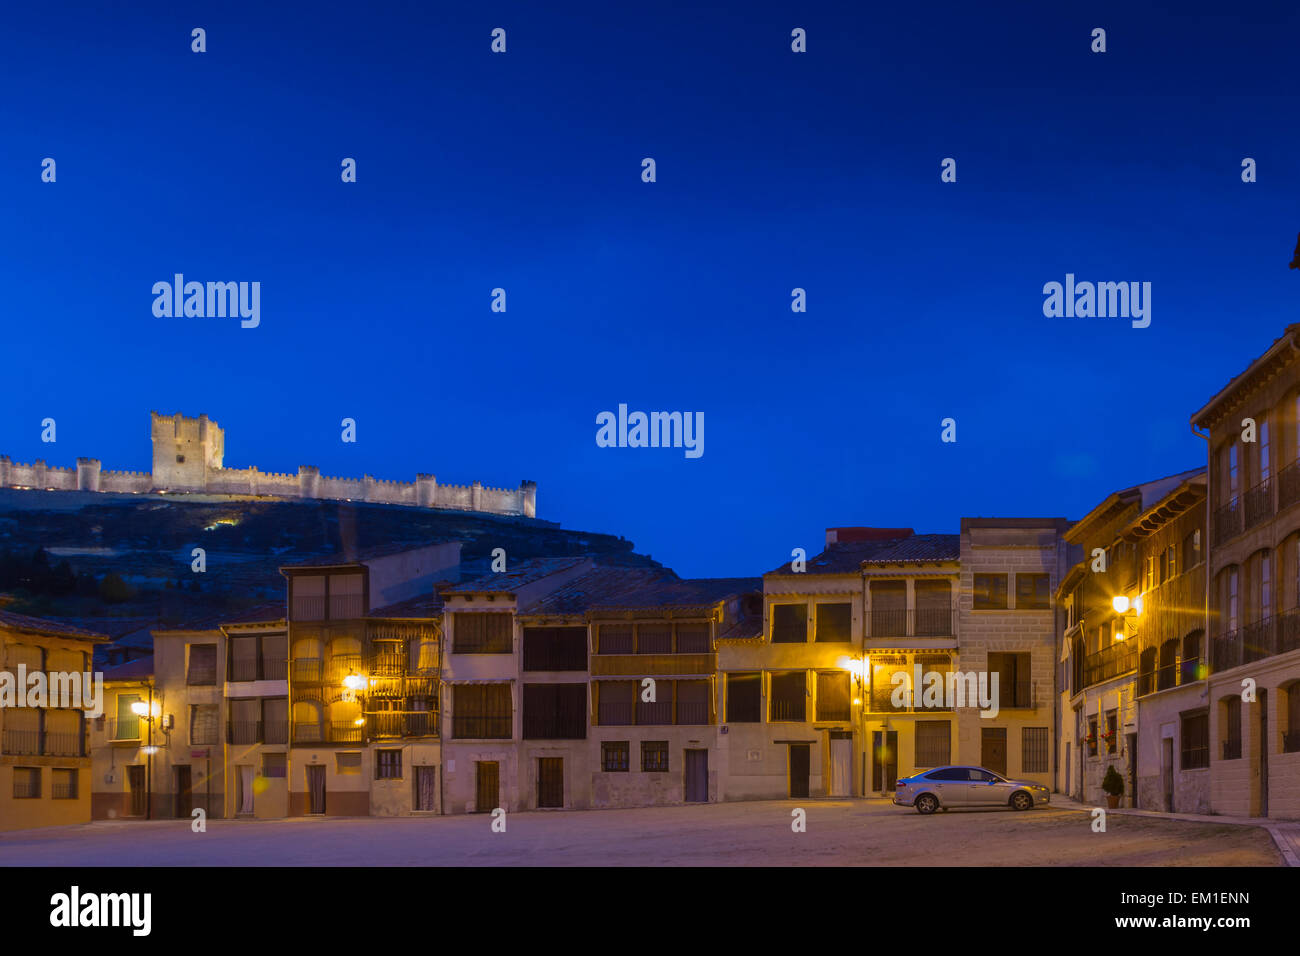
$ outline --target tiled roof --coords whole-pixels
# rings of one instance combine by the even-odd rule
[[[96,641],[106,641],[110,639],[107,635],[50,619],[40,618],[19,614],[0,609],[0,626],[28,632],[33,632],[49,636],[73,638]]]
[[[763,622],[761,613],[742,616],[728,627],[718,630],[716,641],[749,641],[763,638]]]
[[[819,554],[808,559],[805,572],[793,572],[789,561],[767,573],[772,575],[811,574],[852,574],[859,570],[863,562],[884,563],[957,561],[960,553],[960,534],[914,534],[900,538],[877,540],[841,542],[832,544]]]
[[[281,570],[293,570],[299,568],[336,567],[358,564],[409,551],[414,551],[448,542],[455,539],[447,538],[441,538],[412,542],[399,542],[363,548],[348,548],[342,551],[320,557],[308,558],[282,566]]]
[[[105,681],[120,680],[138,680],[154,676],[154,658],[152,654],[125,663],[104,669],[103,673]]]
[[[706,609],[725,599],[745,593],[761,591],[762,583],[759,578],[716,578],[682,579],[666,569],[637,569],[600,567],[577,578],[521,611],[521,615],[557,615],[580,614],[595,610],[688,609]]]
[[[270,623],[285,620],[286,614],[286,608],[284,603],[269,603],[251,609],[236,616],[223,619],[222,623],[228,625]]]
[[[488,574],[468,581],[446,586],[439,590],[444,594],[512,593],[518,589],[548,576],[574,567],[590,559],[585,557],[566,557],[562,558],[538,558],[519,562],[507,571]]]
[[[440,618],[443,612],[444,603],[438,589],[443,586],[450,586],[453,582],[440,582],[435,584],[433,592],[371,610],[367,616],[374,618],[417,619]]]

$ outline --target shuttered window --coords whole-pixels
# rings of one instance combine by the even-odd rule
[[[950,721],[927,721],[916,721],[915,764],[917,768],[942,766],[950,763]]]
[[[1024,727],[1022,731],[1022,773],[1047,773],[1049,769],[1049,732],[1047,727]]]
[[[727,673],[726,678],[726,719],[728,723],[760,723],[762,718],[761,689],[761,675],[757,673]]]
[[[212,745],[218,743],[218,705],[191,705],[190,710],[190,744],[195,745]]]
[[[213,644],[188,644],[189,658],[187,680],[187,685],[212,685],[216,683],[216,674],[217,646]]]
[[[523,739],[586,739],[586,717],[587,687],[586,683],[566,683],[562,684],[525,684],[523,690]]]
[[[512,735],[512,706],[510,685],[505,683],[455,685],[453,689],[453,738],[510,739]]]
[[[503,653],[508,654],[513,652],[512,630],[512,615],[508,613],[480,613],[458,612],[453,615],[453,653]]]
[[[815,640],[820,643],[844,643],[851,641],[851,617],[852,605],[848,603],[818,603],[816,607],[816,627]]]
[[[803,604],[774,604],[771,608],[771,643],[807,643],[807,606]]]

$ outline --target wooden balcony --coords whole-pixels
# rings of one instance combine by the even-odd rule
[[[594,677],[621,676],[678,676],[711,675],[716,671],[716,653],[701,654],[645,654],[591,655],[590,660],[590,674]]]

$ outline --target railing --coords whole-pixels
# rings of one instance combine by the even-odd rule
[[[1279,510],[1284,509],[1300,501],[1300,459],[1298,459],[1281,470],[1278,476],[1279,492],[1279,499],[1278,504]]]
[[[406,654],[400,651],[395,652],[387,651],[372,653],[369,665],[370,677],[397,677],[404,676],[406,669]]]
[[[231,682],[248,682],[262,680],[285,680],[287,676],[287,666],[285,658],[272,658],[258,657],[238,658],[232,656],[229,660],[227,680]]]
[[[945,701],[934,705],[926,705],[920,702],[914,705],[912,691],[910,687],[904,691],[903,706],[895,706],[893,696],[896,688],[891,687],[886,689],[877,689],[867,700],[870,714],[897,714],[943,712],[950,712],[954,709]],[[850,716],[821,718],[819,711],[819,719],[833,719],[848,720]],[[966,706],[978,706],[978,700],[966,700]],[[924,688],[920,689],[920,699],[924,701]]]
[[[323,661],[319,658],[297,658],[292,661],[291,673],[293,682],[302,682],[318,683],[322,681],[323,675]]]
[[[459,739],[512,739],[512,718],[508,716],[462,716],[453,715],[452,722],[453,737]]]
[[[339,684],[351,673],[358,673],[363,670],[363,659],[361,654],[331,654],[326,682],[332,684]]]
[[[330,730],[330,743],[340,743],[363,742],[365,733],[365,726],[357,724],[353,721],[334,721],[329,724]]]
[[[287,722],[271,721],[263,724],[263,742],[269,744],[282,744],[287,743],[288,737],[288,729]]]
[[[255,744],[261,742],[262,736],[262,723],[258,721],[232,721],[227,724],[227,743],[241,745]]]
[[[319,722],[306,723],[304,722],[296,722],[293,726],[293,738],[294,742],[323,742],[322,728]]]
[[[689,702],[677,701],[676,723],[680,725],[699,725],[708,723],[709,702]]]
[[[634,704],[630,702],[607,701],[600,700],[598,710],[598,724],[604,726],[629,726],[634,725]]]
[[[254,681],[258,679],[258,662],[256,658],[238,659],[231,657],[229,680],[233,682],[241,682]]]
[[[801,722],[806,721],[806,714],[807,710],[805,697],[801,696],[795,700],[788,700],[772,699],[771,704],[770,720],[774,722],[788,721],[793,722]]]
[[[641,725],[671,725],[673,721],[673,704],[672,699],[649,702],[638,701],[636,708],[636,724]]]
[[[1294,608],[1280,614],[1277,639],[1278,653],[1284,653],[1295,650],[1300,649],[1300,608]]]
[[[1242,744],[1239,738],[1234,740],[1225,740],[1222,745],[1223,755],[1222,759],[1227,760],[1239,759],[1241,755]]]
[[[341,620],[361,618],[365,614],[362,594],[354,595],[331,595],[329,603],[329,615],[331,620]]]
[[[1273,483],[1271,478],[1266,478],[1244,494],[1244,526],[1242,530],[1250,529],[1273,515]]]
[[[1234,498],[1230,501],[1216,510],[1213,517],[1214,545],[1217,546],[1242,533],[1242,510],[1239,496]]]
[[[0,751],[7,755],[36,756],[60,756],[81,757],[86,755],[83,735],[75,732],[67,733],[52,733],[35,730],[26,730],[4,729]]]
[[[14,798],[38,798],[40,795],[40,777],[37,776],[33,779],[27,779],[15,778],[13,786],[13,794]]]
[[[263,658],[262,680],[271,680],[282,681],[287,679],[287,662],[285,658]]]
[[[523,671],[587,671],[587,653],[585,643],[572,640],[563,640],[528,634],[526,630],[523,642],[522,667]]]
[[[72,779],[66,782],[53,782],[51,789],[51,793],[52,799],[76,799],[78,795],[75,775]]]
[[[707,628],[702,628],[697,631],[693,630],[685,632],[679,629],[676,635],[676,645],[675,652],[679,654],[704,654],[712,651],[710,634]]]
[[[292,603],[292,620],[311,621],[323,620],[325,615],[325,597],[323,595],[310,597],[302,596],[295,597]]]
[[[1300,648],[1300,608],[1294,608],[1276,616],[1272,616],[1215,636],[1211,642],[1211,666],[1216,673]]]
[[[947,637],[953,635],[952,620],[953,616],[951,607],[917,608],[912,610],[894,609],[873,609],[869,616],[869,638],[909,637]]]
[[[429,711],[377,711],[366,713],[366,730],[370,737],[430,736],[438,734],[436,713]]]
[[[1114,644],[1107,648],[1086,656],[1084,660],[1084,687],[1090,686],[1119,676],[1135,669],[1137,665],[1137,649],[1134,643],[1126,641]]]

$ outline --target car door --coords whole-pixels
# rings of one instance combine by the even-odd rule
[[[964,771],[958,768],[946,768],[931,772],[926,777],[926,789],[934,793],[938,798],[942,806],[949,807],[966,805],[966,783],[964,777]]]
[[[991,806],[1005,804],[1009,799],[1009,792],[1006,783],[998,776],[988,771],[977,768],[971,768],[969,772],[970,778],[968,785],[968,800],[971,805]]]

